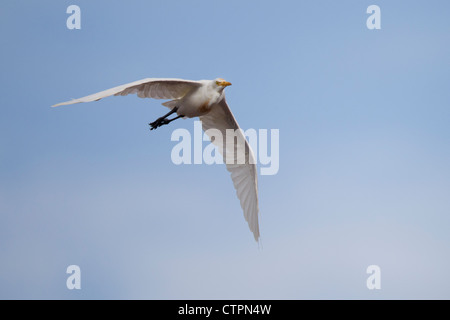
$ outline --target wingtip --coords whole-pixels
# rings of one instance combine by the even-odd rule
[[[73,99],[69,101],[68,101],[55,104],[50,107],[54,108],[52,107],[58,107],[60,106],[74,104],[79,103],[78,99]]]
[[[258,229],[257,231],[253,232],[253,236],[255,240],[255,241],[259,243],[261,239],[260,234]]]
[[[258,247],[261,251],[263,247],[261,237],[258,237],[257,243],[258,245]]]
[[[52,108],[57,107],[64,105],[67,105],[69,103],[67,102],[60,102],[62,103],[58,103],[51,106]]]

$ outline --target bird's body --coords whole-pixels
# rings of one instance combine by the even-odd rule
[[[213,106],[223,99],[223,91],[219,92],[213,89],[213,83],[203,80],[198,82],[200,82],[201,86],[190,91],[184,96],[180,99],[169,101],[163,104],[171,109],[174,107],[178,107],[177,114],[190,118],[203,116],[209,112]]]
[[[212,140],[224,158],[228,171],[230,171],[234,186],[246,219],[255,239],[259,240],[258,207],[258,193],[256,167],[254,155],[225,100],[224,88],[232,84],[222,79],[193,81],[180,79],[158,78],[147,78],[100,92],[81,98],[57,104],[52,107],[83,102],[96,101],[112,95],[125,95],[136,93],[140,98],[172,99],[162,104],[172,111],[150,124],[153,130],[180,117],[194,118],[199,117],[202,123],[203,129],[210,137],[215,136]],[[210,129],[218,130],[225,139],[228,129],[232,129],[235,133],[237,140],[236,147],[234,137],[230,146],[230,141],[219,141]],[[169,115],[176,112],[179,116],[173,119],[166,119]],[[242,149],[244,157],[239,157],[238,149]]]

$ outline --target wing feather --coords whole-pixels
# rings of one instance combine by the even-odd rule
[[[99,92],[94,94],[53,105],[52,107],[74,104],[84,102],[96,101],[106,97],[114,95],[119,96],[124,96],[130,94],[136,94],[141,98],[168,99],[180,99],[191,90],[200,86],[201,86],[201,82],[181,79],[159,78],[146,78]]]
[[[227,104],[224,97],[217,105],[214,105],[209,113],[200,117],[202,124],[203,130],[208,133],[207,129],[218,129],[222,134],[224,140],[226,136],[226,129],[238,130],[238,142],[244,142],[245,146],[245,159],[239,159],[238,155],[236,151],[236,146],[232,143],[228,142],[218,141],[220,139],[214,139],[213,143],[217,146],[224,159],[227,169],[230,173],[241,206],[244,212],[244,217],[248,224],[250,229],[253,233],[255,240],[258,241],[260,235],[259,231],[258,214],[259,210],[256,164],[253,152],[248,143],[233,114]],[[231,152],[234,158],[234,163],[227,163],[226,158]]]

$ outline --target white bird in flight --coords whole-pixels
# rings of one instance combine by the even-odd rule
[[[152,130],[182,117],[192,118],[199,117],[204,131],[207,133],[222,155],[228,171],[229,171],[246,220],[257,242],[260,235],[259,230],[258,215],[259,209],[256,164],[253,152],[243,134],[225,99],[224,89],[232,84],[222,79],[193,81],[189,80],[166,78],[146,78],[80,98],[56,104],[51,107],[87,102],[96,101],[109,96],[123,96],[136,93],[140,98],[173,99],[161,104],[171,109],[168,113],[149,124]],[[218,130],[224,138],[228,129],[234,130],[237,141],[220,141],[214,134],[214,129]],[[171,119],[167,119],[173,112],[178,115]],[[243,152],[239,153],[239,147]]]

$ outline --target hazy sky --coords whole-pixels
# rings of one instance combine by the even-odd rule
[[[0,6],[0,298],[115,299],[141,298],[150,299],[369,299],[450,298],[450,26],[448,1],[125,1],[24,1],[2,0]],[[199,80],[223,77],[234,84],[226,89],[228,102],[243,129],[280,129],[280,169],[276,175],[259,177],[262,246],[258,247],[245,221],[228,172],[223,165],[173,165],[170,155],[175,144],[170,135],[177,128],[194,129],[193,119],[180,120],[151,132],[147,124],[168,111],[157,101],[130,96],[112,97],[96,102],[52,109],[50,105],[148,77],[173,77]],[[66,289],[66,267],[75,264],[81,268],[81,290]],[[81,8],[81,30],[68,30],[66,8],[74,3]],[[381,8],[381,30],[368,30],[366,8],[374,3]],[[369,290],[366,286],[368,265],[381,267],[381,290]]]

